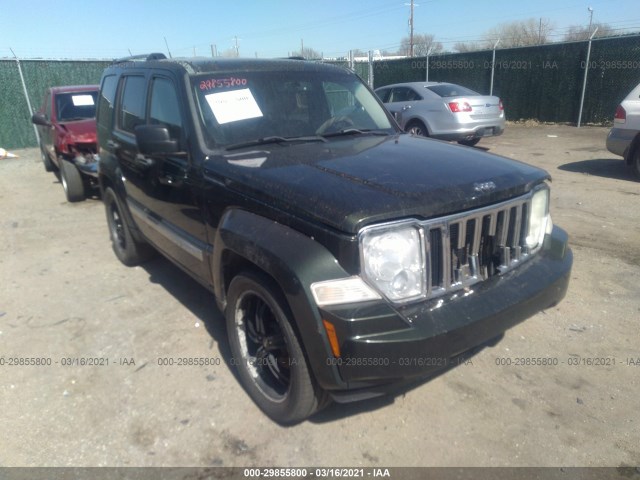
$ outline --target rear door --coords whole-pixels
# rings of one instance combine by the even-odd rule
[[[390,112],[395,116],[399,123],[404,129],[407,118],[411,117],[411,113],[410,110],[416,106],[417,102],[421,101],[423,97],[410,87],[402,86],[392,88],[385,105]]]

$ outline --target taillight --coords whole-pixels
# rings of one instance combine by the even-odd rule
[[[450,109],[453,113],[464,112],[470,112],[473,110],[468,102],[449,102],[448,105]]]
[[[501,99],[500,98],[498,106],[500,111],[503,111],[504,109],[504,107]]]
[[[619,122],[624,123],[626,120],[626,112],[622,105],[618,105],[615,112],[614,119],[614,120],[618,120]]]

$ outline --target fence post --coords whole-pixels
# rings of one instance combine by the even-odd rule
[[[492,57],[491,74],[490,85],[490,89],[489,96],[493,95],[494,78],[495,66],[496,48],[500,41],[500,37],[496,42],[493,47]]]
[[[588,44],[588,48],[584,73],[580,104],[579,110],[579,114],[577,124],[577,128],[581,128],[581,123],[583,108],[585,94],[587,82],[587,77],[589,68],[591,47],[592,41],[593,38],[598,29],[597,26],[596,28],[589,38]]]
[[[21,67],[19,59],[13,50],[10,47],[10,50],[14,56],[16,61],[25,97],[29,111],[29,120],[31,120],[31,116],[33,115],[33,111],[28,94],[28,92]],[[40,144],[40,139],[38,131],[35,125],[36,124],[32,124],[35,134],[37,143]]]
[[[353,50],[349,50],[348,54],[349,68],[353,71],[355,71],[355,62]]]
[[[373,90],[374,86],[373,55],[373,51],[370,50],[368,53],[368,82],[369,85]]]

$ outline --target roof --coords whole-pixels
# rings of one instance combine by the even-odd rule
[[[50,88],[51,92],[55,94],[60,93],[67,93],[87,91],[95,91],[99,90],[99,85],[76,85],[74,86],[56,86]]]
[[[432,86],[437,85],[451,85],[451,82],[431,82],[424,81],[420,82],[408,82],[398,83],[386,85],[376,88],[376,90],[383,88],[386,88],[402,86],[410,86],[416,88]]]
[[[345,72],[347,68],[313,61],[294,59],[269,59],[202,57],[193,57],[189,58],[153,59],[146,61],[138,61],[141,59],[119,59],[108,68],[138,68],[143,67],[166,68],[171,70],[178,69],[183,70],[190,74],[213,72],[262,71],[326,71]]]

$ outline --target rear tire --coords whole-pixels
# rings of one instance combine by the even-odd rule
[[[106,210],[107,222],[113,251],[119,260],[124,264],[128,266],[135,266],[140,264],[152,257],[154,252],[150,245],[136,241],[131,233],[131,230],[123,214],[123,210],[122,205],[114,191],[108,187],[104,193],[104,202]]]
[[[74,164],[66,160],[62,159],[60,161],[60,177],[65,193],[66,197],[69,202],[77,202],[85,199],[84,183],[82,179],[82,176]]]
[[[480,139],[481,138],[474,138],[470,140],[459,140],[458,142],[459,144],[472,147],[479,143]]]
[[[420,121],[416,120],[412,120],[406,125],[405,130],[408,133],[415,136],[419,136],[428,137],[429,135],[428,131],[425,125]]]
[[[242,273],[233,278],[228,290],[225,315],[232,360],[243,386],[256,405],[273,420],[281,424],[293,424],[302,421],[327,404],[327,394],[317,385],[309,368],[303,349],[293,328],[288,306],[269,278],[256,273]]]

